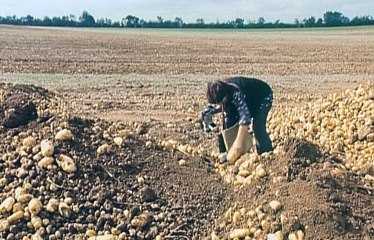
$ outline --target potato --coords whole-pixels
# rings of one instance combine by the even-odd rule
[[[28,205],[29,211],[31,214],[33,216],[38,215],[42,208],[42,204],[39,199],[35,198],[34,198],[32,199],[31,200]]]
[[[23,141],[23,143],[22,141],[24,147],[30,147],[30,148],[35,146],[36,145],[36,141],[34,137],[30,136],[28,137],[26,137]]]
[[[51,157],[53,155],[54,151],[54,146],[52,142],[46,139],[42,141],[40,145],[41,148],[41,152],[44,157]]]
[[[58,132],[57,133],[55,136],[55,140],[63,141],[70,140],[71,140],[73,136],[71,131],[67,129],[63,129]]]
[[[250,230],[246,228],[244,229],[234,229],[229,235],[229,239],[240,239],[244,238],[250,234]]]
[[[76,165],[74,161],[74,160],[70,157],[66,155],[62,154],[56,159],[57,161],[58,166],[62,168],[62,170],[63,170],[68,173],[74,173],[77,169]]]
[[[7,198],[1,203],[0,208],[0,214],[3,214],[11,211],[13,207],[14,203],[15,205],[15,199],[13,197],[9,197]]]
[[[24,218],[24,212],[22,211],[18,211],[14,213],[7,218],[7,222],[10,224],[12,224],[23,218]]]

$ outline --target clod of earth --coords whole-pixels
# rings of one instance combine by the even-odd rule
[[[32,102],[25,102],[27,103],[22,103],[19,105],[12,105],[0,106],[0,115],[2,118],[1,122],[2,122],[1,126],[2,125],[6,128],[15,128],[24,125],[26,125],[29,121],[36,120],[38,116],[37,117],[37,112],[35,104]]]

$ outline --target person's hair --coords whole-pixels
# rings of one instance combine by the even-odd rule
[[[220,80],[216,80],[216,81],[209,82],[207,85],[206,92],[206,96],[209,103],[214,104],[222,103],[223,102],[225,97],[228,95],[231,90],[231,86],[229,85],[225,82]]]

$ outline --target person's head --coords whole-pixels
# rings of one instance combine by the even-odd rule
[[[226,82],[218,80],[210,82],[207,85],[206,92],[206,96],[209,103],[214,104],[219,104],[225,101],[227,99],[226,98],[231,90],[231,87]]]

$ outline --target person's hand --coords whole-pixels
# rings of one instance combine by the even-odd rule
[[[205,116],[213,115],[217,113],[218,112],[215,106],[211,104],[207,106],[206,106],[202,112],[202,115]]]
[[[242,153],[242,148],[244,136],[246,132],[247,130],[248,132],[248,125],[240,125],[239,128],[237,136],[230,149],[228,153],[228,158],[227,156],[228,161],[232,164],[239,158]]]
[[[232,148],[231,146],[230,151],[232,150],[233,151],[240,153],[242,152],[242,141],[241,141],[237,139],[233,142]]]
[[[236,160],[240,157],[242,150],[242,143],[241,145],[240,141],[235,140],[227,155],[227,160],[228,160],[230,164],[234,164]]]

